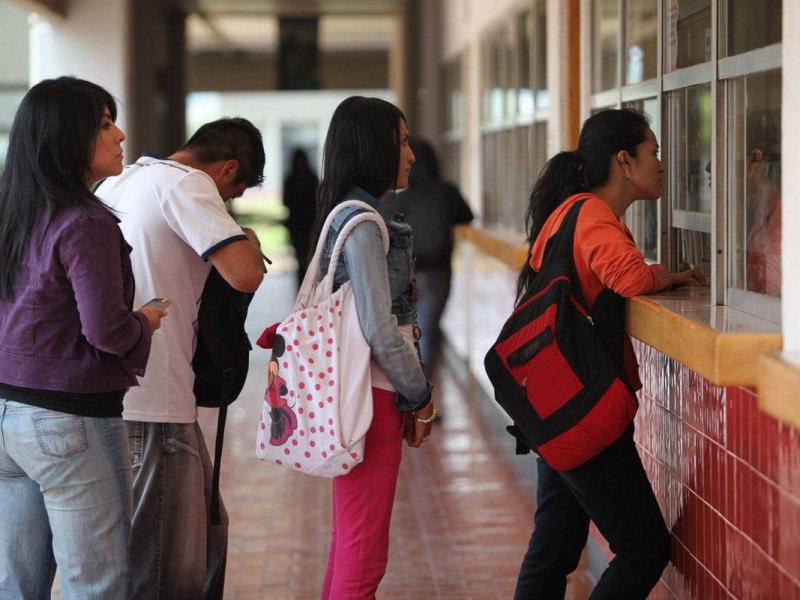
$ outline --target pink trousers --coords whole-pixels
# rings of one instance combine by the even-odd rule
[[[329,558],[321,600],[360,600],[373,599],[387,568],[390,522],[402,450],[402,433],[401,414],[394,406],[395,393],[373,387],[374,416],[366,438],[363,461],[348,474],[334,478],[332,484],[333,495],[332,528]]]

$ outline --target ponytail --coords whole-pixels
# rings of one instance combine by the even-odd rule
[[[517,280],[516,294],[517,303],[531,284],[535,275],[530,263],[532,246],[548,218],[561,203],[572,195],[587,190],[585,171],[582,158],[577,151],[565,151],[554,156],[546,163],[530,194],[528,207],[525,215],[528,249],[526,261]]]
[[[576,193],[587,192],[608,182],[610,175],[610,160],[617,152],[624,150],[635,157],[638,145],[645,141],[649,123],[648,117],[642,112],[630,109],[611,109],[598,112],[585,121],[582,127],[577,151],[562,151],[547,162],[531,192],[525,218],[528,244],[528,258],[517,280],[517,304],[534,279],[535,273],[530,266],[531,248],[546,221],[559,205]]]

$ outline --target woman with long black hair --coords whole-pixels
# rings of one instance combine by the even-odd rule
[[[622,328],[625,297],[650,293],[676,285],[704,285],[703,275],[694,269],[674,274],[661,265],[647,265],[621,217],[635,200],[655,201],[661,194],[664,167],[658,156],[659,145],[645,115],[632,110],[605,110],[594,115],[583,124],[577,151],[559,153],[548,162],[531,192],[526,218],[530,256],[518,279],[518,301],[542,268],[547,242],[557,234],[569,210],[580,201],[572,248],[575,270],[590,313],[601,294],[607,301],[602,315],[591,315],[602,332],[606,323],[618,324],[619,330],[610,332],[614,343],[605,347],[622,349],[613,359],[623,368],[633,390],[641,388],[632,344]],[[592,520],[606,540],[615,556],[595,587],[591,599],[645,599],[657,582],[670,557],[670,536],[635,446],[632,417],[621,437],[588,461],[568,471],[557,471],[538,457],[537,506],[532,537],[518,577],[515,599],[564,599],[567,575],[577,567]]]
[[[0,350],[0,598],[48,598],[58,564],[65,599],[129,599],[132,582],[128,549],[130,524],[131,470],[127,436],[121,416],[123,394],[145,371],[152,337],[166,311],[161,308],[142,308],[133,313],[134,284],[127,245],[110,210],[89,190],[99,179],[121,173],[123,132],[116,126],[116,103],[108,92],[96,84],[67,76],[38,82],[24,97],[12,125],[5,169],[0,180]]]
[[[408,129],[404,115],[397,107],[381,99],[355,96],[344,100],[334,112],[324,147],[323,174],[317,200],[317,219],[312,240],[317,241],[328,214],[344,200],[356,199],[368,203],[384,219],[391,244],[387,255],[377,224],[368,221],[357,224],[346,238],[335,274],[335,286],[350,280],[361,328],[372,354],[373,421],[365,439],[364,460],[349,473],[333,479],[333,508],[330,553],[322,596],[323,600],[357,600],[374,598],[388,562],[389,528],[404,437],[411,447],[417,447],[429,436],[436,413],[430,401],[431,385],[424,375],[414,344],[414,301],[411,227],[382,200],[395,189],[406,187],[414,156],[408,144]],[[335,215],[326,241],[320,272],[325,274],[337,236],[347,222],[362,208],[348,206]]]

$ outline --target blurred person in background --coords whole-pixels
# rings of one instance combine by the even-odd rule
[[[403,214],[412,229],[416,271],[417,311],[418,324],[421,330],[420,349],[427,378],[432,379],[441,354],[442,338],[440,323],[450,292],[452,275],[451,261],[454,244],[453,226],[472,222],[473,213],[456,186],[441,179],[439,162],[432,146],[426,140],[411,136],[409,144],[416,158],[409,177],[409,186],[388,198],[387,203],[396,211]]]
[[[297,275],[299,288],[305,275],[310,257],[309,253],[310,237],[315,215],[315,201],[318,184],[318,177],[311,168],[307,154],[302,148],[296,148],[293,153],[291,171],[284,181],[283,190],[283,202],[290,212],[286,222],[298,264]]]

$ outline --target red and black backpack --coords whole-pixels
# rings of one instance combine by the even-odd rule
[[[623,368],[625,300],[610,289],[599,295],[591,314],[587,309],[574,264],[573,252],[575,225],[584,200],[580,200],[568,211],[559,230],[547,243],[542,267],[504,325],[496,341],[485,357],[484,366],[494,388],[496,400],[514,421],[508,429],[518,440],[517,453],[534,449],[554,470],[565,471],[581,465],[617,440],[634,418],[639,403]]]

